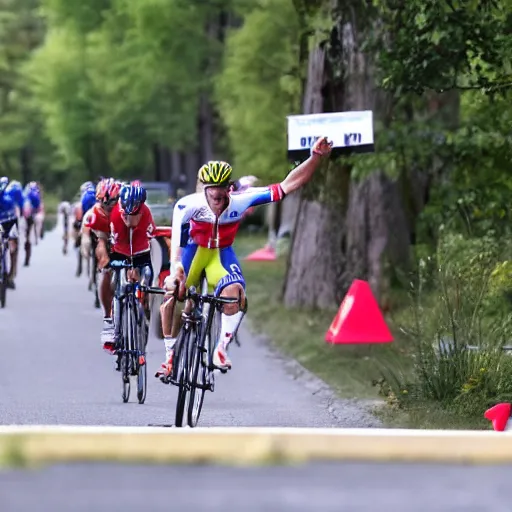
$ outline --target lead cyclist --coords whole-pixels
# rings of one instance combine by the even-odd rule
[[[222,310],[220,336],[213,354],[213,362],[216,367],[224,370],[231,369],[232,363],[227,354],[227,348],[246,311],[245,282],[238,260],[232,246],[244,212],[252,207],[282,200],[287,195],[299,189],[309,181],[325,156],[330,154],[333,145],[325,136],[317,140],[311,150],[311,156],[288,174],[282,182],[265,187],[251,187],[234,192],[231,179],[232,169],[227,162],[211,161],[201,167],[197,176],[203,187],[203,191],[183,197],[174,206],[172,223],[173,233],[170,252],[170,274],[164,282],[166,293],[161,309],[161,318],[166,354],[166,359],[154,376],[165,382],[172,370],[174,348],[179,330],[179,318],[175,317],[174,291],[178,285],[178,300],[184,301],[186,287],[199,286],[200,276],[204,270],[209,285],[217,296],[240,297],[239,304],[225,304]]]

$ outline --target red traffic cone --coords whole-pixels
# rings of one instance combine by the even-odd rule
[[[484,417],[492,422],[493,428],[496,431],[503,431],[512,429],[509,422],[512,407],[510,403],[499,403],[486,411],[484,414]]]
[[[325,341],[335,344],[383,343],[393,342],[393,338],[369,285],[366,281],[359,280],[355,280],[352,284],[347,294],[341,304],[338,312],[325,336]]]
[[[277,259],[276,254],[274,249],[269,246],[265,246],[265,247],[254,252],[248,255],[245,259],[247,261],[273,261]]]

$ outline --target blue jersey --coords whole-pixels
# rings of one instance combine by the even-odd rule
[[[6,190],[6,191],[13,200],[20,210],[24,209],[23,208],[24,202],[24,196],[22,188],[19,186],[13,186],[9,184]]]
[[[96,196],[95,191],[92,187],[91,189],[88,189],[82,194],[81,199],[82,214],[85,215],[86,212],[93,207],[96,202]]]
[[[25,196],[25,200],[29,202],[32,209],[37,210],[40,208],[41,203],[41,199],[39,191],[33,190],[31,190],[27,192]]]
[[[12,197],[8,193],[4,192],[3,194],[0,194],[0,223],[8,222],[17,219],[16,210],[16,205]]]

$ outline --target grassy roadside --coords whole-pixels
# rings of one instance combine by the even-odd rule
[[[381,369],[385,366],[406,371],[411,367],[411,360],[407,353],[407,344],[398,334],[391,320],[389,325],[395,336],[395,343],[379,345],[332,345],[325,342],[324,337],[337,311],[314,311],[284,308],[279,301],[285,270],[285,262],[283,258],[275,262],[253,262],[243,261],[244,257],[265,244],[266,238],[261,235],[248,235],[240,233],[235,244],[243,269],[247,284],[251,329],[255,332],[266,334],[276,348],[295,359],[306,368],[327,382],[341,398],[382,399],[378,394],[379,390],[373,383],[381,378]],[[406,412],[384,405],[379,413],[380,420],[391,427],[424,428],[480,429],[489,427],[489,422],[481,418],[460,418],[443,410],[436,404],[419,403],[417,408]]]

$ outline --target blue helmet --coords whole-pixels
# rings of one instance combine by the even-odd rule
[[[0,178],[0,193],[3,193],[6,189],[9,183],[9,179],[5,176]]]
[[[91,188],[95,190],[95,187],[92,181],[85,181],[80,187],[80,194],[82,194],[88,190],[92,189]]]
[[[138,213],[142,205],[146,200],[146,190],[141,186],[126,185],[121,189],[120,196],[120,205],[123,213],[127,215],[134,215]]]
[[[81,200],[82,212],[84,213],[86,212],[93,207],[96,202],[96,196],[94,188],[88,188],[82,195]]]

